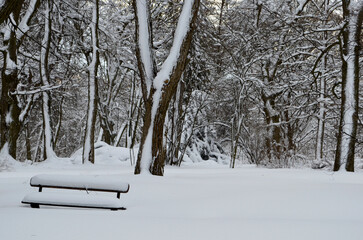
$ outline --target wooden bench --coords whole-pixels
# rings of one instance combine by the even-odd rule
[[[52,175],[45,174],[41,175],[37,175],[31,178],[30,183],[31,187],[39,187],[39,192],[36,192],[28,194],[23,198],[22,203],[29,204],[33,208],[39,208],[40,205],[69,207],[86,208],[93,208],[117,210],[126,210],[126,208],[122,206],[122,202],[120,200],[120,194],[128,192],[130,187],[129,184],[121,181],[117,178],[108,176],[84,176],[62,175]],[[117,198],[113,198],[109,196],[103,196],[87,194],[72,194],[64,192],[43,192],[44,188],[75,190],[91,191],[104,192],[110,192],[117,193]]]

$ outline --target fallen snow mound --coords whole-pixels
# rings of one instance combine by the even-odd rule
[[[106,165],[119,164],[120,162],[124,162],[129,161],[130,157],[130,149],[128,148],[111,146],[104,142],[100,141],[96,143],[95,144],[95,164],[102,164]],[[76,151],[70,158],[71,158],[73,163],[76,164],[82,164],[82,148]],[[138,151],[138,149],[133,149],[135,156],[136,155]]]
[[[4,146],[1,151],[0,154],[0,172],[3,171],[10,171],[14,170],[17,166],[21,165],[21,163],[17,161],[13,158],[10,155],[8,151],[8,147],[6,146]]]

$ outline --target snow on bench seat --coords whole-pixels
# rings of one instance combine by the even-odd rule
[[[129,184],[124,182],[120,181],[118,177],[112,176],[90,176],[64,175],[60,175],[40,174],[42,175],[37,175],[31,178],[30,185],[34,187],[57,188],[63,188],[84,190],[95,191],[114,192],[127,193],[129,190]]]
[[[33,207],[37,208],[41,205],[56,206],[72,207],[89,208],[95,208],[117,210],[125,210],[121,202],[118,198],[114,198],[106,196],[101,196],[86,194],[80,194],[58,193],[49,192],[51,193],[35,192],[26,195],[23,199],[21,203],[29,204]]]

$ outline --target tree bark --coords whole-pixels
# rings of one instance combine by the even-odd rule
[[[4,9],[0,7],[0,23],[7,21],[4,30],[3,46],[4,52],[4,56],[3,67],[1,71],[2,84],[0,100],[0,149],[6,146],[9,153],[16,160],[17,142],[22,122],[19,118],[21,111],[17,96],[12,93],[16,91],[19,82],[17,64],[17,50],[25,33],[29,30],[28,25],[39,5],[39,0],[33,0],[31,1],[25,14],[22,19],[21,23],[19,25],[19,18],[21,9],[23,4],[23,0],[8,0],[3,4]],[[12,14],[12,20],[9,19],[10,14]],[[12,7],[6,7],[8,3]]]
[[[46,8],[44,14],[45,18],[44,31],[44,36],[42,42],[40,64],[40,71],[41,79],[43,86],[50,85],[49,76],[48,64],[49,56],[50,45],[51,33],[51,16],[52,0],[46,0]],[[56,155],[53,149],[53,142],[51,122],[50,105],[50,94],[47,90],[42,93],[42,115],[43,119],[44,139],[43,144],[44,142],[44,150],[43,148],[44,159],[56,157]]]
[[[93,53],[92,54],[92,60],[88,68],[89,75],[88,90],[88,102],[87,119],[82,158],[82,163],[88,162],[95,163],[94,145],[95,135],[95,130],[97,111],[98,87],[97,76],[99,61],[99,46],[98,33],[99,11],[99,0],[94,0],[93,14],[91,26],[92,42]]]
[[[325,105],[326,87],[326,81],[325,76],[321,77],[320,81],[319,92],[319,109],[318,122],[318,126],[316,140],[315,159],[318,164],[322,162],[323,158],[324,139],[325,125],[326,109]],[[323,59],[322,65],[323,71],[323,75],[325,75],[326,71],[325,72],[326,66],[326,56],[324,56]]]
[[[0,146],[1,150],[4,146],[8,147],[8,153],[16,160],[17,140],[19,135],[21,124],[19,120],[19,116],[21,111],[18,104],[18,100],[16,95],[12,94],[16,89],[19,82],[17,67],[17,44],[15,28],[12,24],[17,24],[18,22],[21,8],[21,4],[19,4],[12,10],[14,22],[11,24],[9,19],[5,28],[4,40],[3,44],[5,48],[3,66],[1,74],[2,79],[2,83],[0,103],[0,140]]]
[[[185,87],[185,81],[181,81],[179,85],[179,94],[177,106],[176,112],[177,110],[176,127],[175,125],[176,133],[176,138],[175,136],[176,141],[174,149],[172,164],[178,164],[179,152],[180,152],[181,142],[183,131],[183,124],[185,121],[185,115],[183,109],[183,105],[187,106],[189,102],[184,101]]]
[[[335,160],[333,171],[341,170],[341,166],[344,166],[345,170],[352,172],[354,171],[354,160],[356,136],[357,132],[358,114],[358,103],[359,97],[358,93],[359,87],[359,59],[360,41],[361,29],[363,18],[363,3],[359,3],[352,1],[347,1],[343,0],[343,14],[347,24],[343,32],[343,46],[342,69],[342,93],[341,112]]]
[[[262,99],[264,103],[264,107],[263,110],[265,114],[265,118],[267,126],[267,135],[265,139],[265,144],[268,158],[270,161],[276,159],[279,161],[281,156],[281,134],[280,117],[278,112],[274,110],[275,106],[275,100],[276,96],[274,95],[270,96],[266,96],[263,91],[262,94]]]
[[[150,17],[148,9],[149,2],[134,0],[134,5],[136,20],[137,57],[140,74],[145,105],[144,125],[137,162],[135,169],[135,174],[139,174],[144,171],[156,175],[163,175],[166,157],[166,153],[164,145],[164,127],[166,112],[170,102],[175,93],[186,64],[186,60],[191,43],[199,6],[199,0],[188,0],[184,1],[183,9],[177,27],[174,38],[174,42],[169,55],[162,66],[160,70],[155,77],[155,66],[151,51],[152,41],[151,29],[149,21]],[[180,20],[184,16],[191,16],[186,23]],[[140,35],[144,38],[149,39],[147,43],[142,44]],[[140,14],[146,14],[146,21],[144,17],[140,16]],[[170,54],[175,52],[179,54],[175,56]],[[142,36],[142,34],[147,34],[147,36]]]
[[[315,159],[317,164],[321,164],[323,160],[324,139],[325,129],[326,107],[325,101],[326,93],[326,82],[327,64],[328,58],[327,60],[327,55],[325,54],[322,59],[321,67],[322,69],[322,77],[320,77],[319,82],[319,105],[318,126],[316,140]],[[329,4],[328,0],[324,0],[324,15],[328,15],[329,13],[328,4]],[[328,34],[325,30],[325,32],[323,32],[323,40],[326,42],[328,39]],[[327,25],[327,20],[323,21],[323,26],[326,27]],[[325,44],[324,48],[328,47],[326,43]]]

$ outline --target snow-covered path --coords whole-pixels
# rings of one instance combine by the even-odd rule
[[[244,166],[233,170],[218,166],[194,166],[178,168],[167,168],[165,177],[143,176],[133,176],[131,166],[78,166],[62,170],[40,169],[22,169],[15,172],[0,172],[0,239],[13,240],[44,240],[119,239],[198,240],[229,239],[268,240],[333,239],[361,240],[363,236],[363,173],[334,173],[321,171],[285,169],[275,170]],[[40,172],[70,174],[115,174],[131,184],[130,193],[122,195],[127,211],[117,211],[68,208],[44,207],[33,209],[20,203],[25,194],[37,190],[29,187],[29,178]]]

